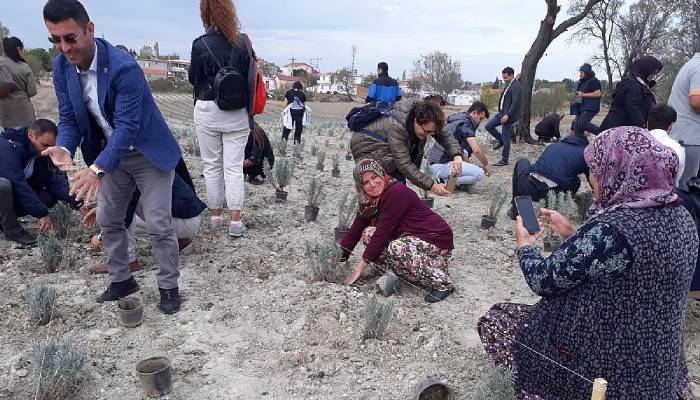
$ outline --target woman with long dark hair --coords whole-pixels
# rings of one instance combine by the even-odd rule
[[[656,76],[663,69],[663,64],[653,56],[644,56],[630,65],[630,73],[624,76],[613,92],[610,110],[600,127],[601,131],[620,126],[635,126],[645,128],[649,111],[656,103],[655,97],[651,90],[656,85]]]
[[[225,197],[230,214],[228,233],[233,236],[241,236],[246,229],[241,220],[241,211],[244,199],[244,177],[243,172],[244,152],[250,130],[248,106],[250,95],[247,86],[250,60],[253,51],[247,38],[242,35],[235,8],[231,0],[201,0],[200,5],[201,17],[206,33],[193,41],[189,79],[194,87],[195,104],[194,117],[203,163],[209,207],[211,211],[211,225],[215,228],[223,226],[223,205]],[[215,79],[220,69],[232,66],[239,75],[240,93],[227,93],[238,100],[221,110],[217,94]]]
[[[27,127],[32,124],[35,119],[34,109],[30,99],[37,94],[36,79],[30,67],[22,56],[24,46],[20,39],[13,37],[5,37],[3,41],[4,53],[0,59],[0,69],[10,82],[0,82],[0,125],[6,129]]]

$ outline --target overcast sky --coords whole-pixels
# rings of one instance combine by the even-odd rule
[[[357,45],[356,68],[363,74],[374,72],[378,61],[389,62],[391,76],[400,77],[404,69],[409,77],[413,61],[420,55],[436,50],[444,51],[461,62],[463,79],[473,81],[494,80],[504,66],[513,66],[517,71],[536,34],[546,9],[545,1],[538,0],[312,0],[236,0],[236,4],[243,31],[250,34],[258,56],[282,66],[292,57],[307,63],[310,58],[322,58],[318,65],[323,73],[351,65],[351,45]],[[82,0],[95,24],[97,35],[102,35],[113,44],[122,44],[138,50],[145,44],[159,43],[161,54],[176,52],[183,58],[189,59],[192,40],[203,32],[197,0]],[[3,11],[0,22],[29,47],[48,47],[47,34],[41,12],[46,0],[1,0]],[[556,40],[540,62],[537,76],[544,79],[557,80],[576,77],[578,68],[594,51],[594,44],[568,43],[566,33]],[[565,19],[568,0],[564,0],[559,20]]]

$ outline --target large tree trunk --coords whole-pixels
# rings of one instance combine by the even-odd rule
[[[530,134],[532,91],[536,74],[537,67],[540,60],[553,40],[555,39],[569,28],[582,20],[590,11],[593,6],[602,0],[589,0],[583,10],[578,14],[562,22],[558,27],[554,28],[557,15],[561,9],[556,0],[544,0],[547,4],[547,12],[545,18],[541,21],[539,32],[530,49],[523,59],[520,78],[523,88],[521,107],[521,118],[514,130],[517,136],[529,143],[537,143]]]

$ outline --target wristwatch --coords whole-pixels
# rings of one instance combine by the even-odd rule
[[[104,176],[105,174],[106,173],[94,164],[93,164],[88,167],[96,174],[96,175],[98,179],[102,179]]]

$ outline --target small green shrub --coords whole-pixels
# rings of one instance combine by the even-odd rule
[[[264,167],[265,173],[271,183],[276,189],[278,191],[284,191],[284,188],[289,185],[294,171],[294,163],[286,158],[279,158],[275,161],[274,170],[271,171],[267,163],[264,163]]]
[[[314,177],[310,180],[307,194],[308,206],[318,208],[325,197],[324,188],[323,189],[324,184],[321,179],[320,175]]]
[[[504,189],[502,185],[497,185],[491,194],[489,202],[489,207],[487,215],[491,220],[497,220],[498,216],[506,202],[507,202],[508,194]]]
[[[508,367],[497,366],[493,371],[484,381],[480,382],[475,386],[473,400],[516,400],[516,395],[514,387],[514,371]]]
[[[387,327],[396,314],[395,309],[395,302],[393,298],[381,303],[375,295],[369,298],[364,311],[364,327],[362,337],[363,340],[368,339],[379,339],[383,338]]]
[[[338,229],[347,229],[350,225],[353,220],[357,212],[358,206],[357,199],[357,195],[354,193],[345,192],[339,200],[338,205]]]
[[[86,353],[72,344],[68,339],[50,339],[49,341],[35,345],[32,352],[33,378],[35,389],[38,394],[38,399],[45,400],[59,400],[76,397],[75,392],[78,384],[84,376],[84,362],[86,358]]]
[[[54,226],[54,230],[59,237],[64,238],[67,236],[70,224],[70,219],[72,214],[72,210],[69,205],[63,202],[64,201],[59,201],[56,205],[49,210],[49,215],[52,222]]]
[[[52,319],[53,309],[56,297],[56,290],[46,284],[45,280],[39,280],[36,285],[30,288],[26,300],[29,307],[32,319],[43,325],[47,324]]]
[[[584,220],[588,220],[588,211],[595,201],[592,191],[584,191],[574,198],[574,201],[577,207],[577,212],[580,219]]]
[[[306,255],[308,264],[312,272],[314,279],[318,281],[337,282],[342,280],[343,274],[339,267],[342,252],[339,246],[335,243],[322,242],[318,241],[306,242]]]
[[[63,259],[64,251],[64,241],[53,232],[48,233],[50,234],[42,234],[37,237],[38,244],[41,254],[41,255],[46,271],[52,273],[57,271]]]

